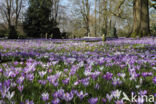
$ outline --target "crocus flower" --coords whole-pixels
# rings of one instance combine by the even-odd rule
[[[18,84],[22,84],[25,78],[24,76],[20,76],[17,80],[17,82]]]
[[[71,101],[73,98],[73,94],[71,93],[67,93],[69,92],[63,94],[63,99],[67,102]]]
[[[39,74],[42,78],[47,72],[46,71],[43,71],[39,72]]]
[[[111,99],[112,101],[113,95],[106,94],[106,97],[110,103]]]
[[[118,73],[118,76],[123,78],[124,80],[126,75],[125,73],[124,73]]]
[[[0,73],[4,72],[2,71],[4,70],[0,68]]]
[[[6,99],[7,98],[10,100],[14,97],[15,93],[14,91],[12,92],[8,91],[6,95]]]
[[[144,104],[144,98],[142,97],[138,97],[137,102],[137,104]]]
[[[97,104],[98,100],[97,96],[96,98],[91,98],[87,101],[91,104]]]
[[[102,101],[104,104],[108,101],[107,100],[106,98],[103,98]]]
[[[150,76],[154,75],[150,72],[143,72],[142,75],[144,78]]]
[[[81,100],[86,96],[89,94],[87,93],[84,94],[83,91],[79,91],[81,92],[77,93],[77,95]]]
[[[60,99],[58,98],[56,98],[50,102],[53,104],[59,104],[60,103]]]
[[[140,91],[139,94],[142,95],[146,95],[147,94],[147,90],[143,90],[145,91]]]
[[[116,91],[112,91],[111,95],[115,98],[119,99],[121,95],[121,91],[117,90]]]
[[[38,80],[39,83],[43,85],[46,85],[47,81],[48,80]]]
[[[116,101],[115,100],[115,104],[126,104],[122,101],[118,101],[120,100]]]
[[[22,92],[24,87],[23,85],[19,85],[18,88],[19,91]]]
[[[112,80],[113,74],[109,72],[107,72],[106,75],[103,75],[103,78],[107,80]]]
[[[156,77],[153,78],[153,83],[156,84]]]
[[[47,93],[42,93],[42,100],[45,101],[49,100],[49,94]]]
[[[62,89],[60,89],[54,93],[53,96],[53,97],[58,98],[58,97],[61,98],[62,98],[62,97],[64,94],[64,90]]]
[[[120,79],[115,77],[116,78],[113,78],[112,84],[115,86],[122,84],[122,81]]]
[[[27,74],[26,77],[28,80],[33,81],[34,77],[34,74]]]
[[[100,86],[98,83],[95,85],[95,89],[99,90]]]
[[[70,79],[68,78],[67,78],[61,82],[65,83],[63,84],[68,84]]]
[[[34,102],[32,101],[27,100],[26,99],[25,104],[34,104]]]
[[[90,78],[89,77],[87,78],[81,79],[80,81],[84,86],[88,86],[89,84]]]

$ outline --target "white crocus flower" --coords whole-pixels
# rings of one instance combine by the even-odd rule
[[[121,93],[122,91],[117,90],[112,92],[113,97],[119,99],[121,95]]]
[[[123,79],[124,81],[125,79],[126,74],[125,73],[121,73],[120,75]]]
[[[107,94],[106,97],[110,103],[111,99],[112,101],[113,95],[111,94],[112,95]]]
[[[152,69],[156,71],[156,67],[152,67],[154,68]]]
[[[10,91],[6,94],[6,95],[6,99],[7,97],[10,101],[12,99],[15,94],[14,90],[11,94]]]
[[[99,68],[101,71],[105,68],[103,66]]]

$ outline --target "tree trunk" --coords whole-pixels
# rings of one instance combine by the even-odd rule
[[[107,0],[104,0],[103,4],[104,2],[104,11],[103,15],[104,19],[104,26],[103,26],[105,29],[105,34],[107,37],[108,33],[108,16],[107,3],[108,3]]]
[[[150,34],[149,23],[149,13],[148,4],[148,0],[134,0],[133,3],[133,31],[131,35],[132,37],[136,37],[140,36],[138,37],[148,36],[149,32]]]
[[[144,36],[148,36],[150,32],[149,23],[149,11],[148,4],[148,0],[140,0],[142,1],[142,5],[140,6],[142,6],[141,13],[142,13],[141,18],[141,36],[143,37]]]
[[[89,2],[90,1],[86,0],[86,9],[87,13],[86,17],[87,15],[86,20],[87,24],[86,22],[87,33],[87,36],[90,37],[90,29],[89,24],[90,20],[89,15],[90,17],[90,7]]]
[[[97,0],[95,0],[95,9],[94,7],[95,11],[95,22],[94,27],[95,37],[96,37],[97,32],[96,28],[97,30],[97,20],[96,22],[97,17],[96,6]]]

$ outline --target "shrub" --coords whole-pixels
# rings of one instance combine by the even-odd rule
[[[9,31],[8,30],[9,37],[7,38],[12,39],[17,39],[18,37],[17,30],[16,32],[15,26],[10,26]]]

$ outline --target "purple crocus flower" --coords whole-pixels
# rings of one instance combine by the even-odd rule
[[[0,104],[5,104],[3,100],[0,100]]]
[[[84,86],[88,86],[89,84],[90,78],[89,77],[87,78],[81,79],[80,81]]]
[[[113,74],[109,72],[107,72],[104,76],[103,74],[103,78],[107,80],[112,80]]]
[[[18,88],[19,91],[22,92],[24,87],[23,85],[19,85]]]
[[[58,74],[54,75],[52,75],[47,77],[48,81],[54,85],[55,87],[58,86],[58,82],[57,79],[58,79],[60,75]]]
[[[84,94],[83,91],[79,91],[81,92],[77,93],[77,95],[81,100],[86,96],[89,94],[87,93]]]
[[[142,75],[144,78],[150,76],[154,75],[151,73],[153,72],[143,72]]]
[[[16,77],[16,76],[15,72],[11,71],[8,72],[8,77],[12,77],[12,78]]]
[[[145,91],[140,91],[139,94],[142,95],[146,95],[147,94],[147,90],[143,90]]]
[[[98,100],[97,96],[96,98],[91,98],[87,101],[91,104],[97,104]]]
[[[34,102],[32,101],[27,100],[26,99],[25,104],[34,104]]]
[[[5,87],[1,89],[0,90],[2,98],[4,98],[6,96],[7,92],[9,92],[10,87],[3,86]]]
[[[118,101],[120,100],[116,101],[115,100],[115,104],[126,104],[122,101]]]
[[[2,71],[4,70],[0,68],[0,73],[4,72]]]
[[[56,98],[50,102],[53,104],[59,104],[60,103],[60,99],[58,98]]]
[[[47,93],[42,93],[42,99],[43,101],[47,101],[49,98],[49,94]]]
[[[69,92],[63,94],[63,99],[67,102],[71,101],[73,98],[73,94],[71,93],[67,93]]]
[[[106,98],[107,98],[109,102],[113,99],[113,95],[106,94]]]
[[[34,74],[27,74],[26,77],[28,80],[33,81],[34,77]]]
[[[25,78],[26,77],[22,76],[18,78],[17,81],[18,84],[22,84]]]
[[[52,97],[59,98],[57,97],[61,98],[62,98],[62,97],[64,94],[64,90],[62,89],[60,89],[52,95],[54,96]]]
[[[102,100],[103,103],[106,103],[107,101],[106,97],[105,99],[104,97]]]
[[[39,83],[43,85],[46,85],[47,81],[48,80],[38,80]]]
[[[9,87],[11,83],[11,80],[9,79],[4,81],[4,86],[5,86]]]
[[[142,97],[138,97],[137,102],[137,104],[144,104],[144,98]]]
[[[73,89],[72,91],[71,89],[71,93],[76,94],[78,93],[78,91]]]
[[[123,84],[122,83],[122,81],[118,78],[114,77],[116,78],[113,78],[112,84],[115,86]]]
[[[74,65],[73,67],[72,65],[69,75],[74,75],[79,68],[78,66]]]
[[[68,78],[66,78],[66,79],[62,81],[65,85],[68,84],[70,79]]]
[[[48,72],[44,71],[40,71],[42,72],[39,72],[40,77],[42,77]]]
[[[156,77],[153,78],[153,83],[156,84]]]
[[[17,66],[18,64],[17,60],[15,63],[14,61],[14,65]]]

